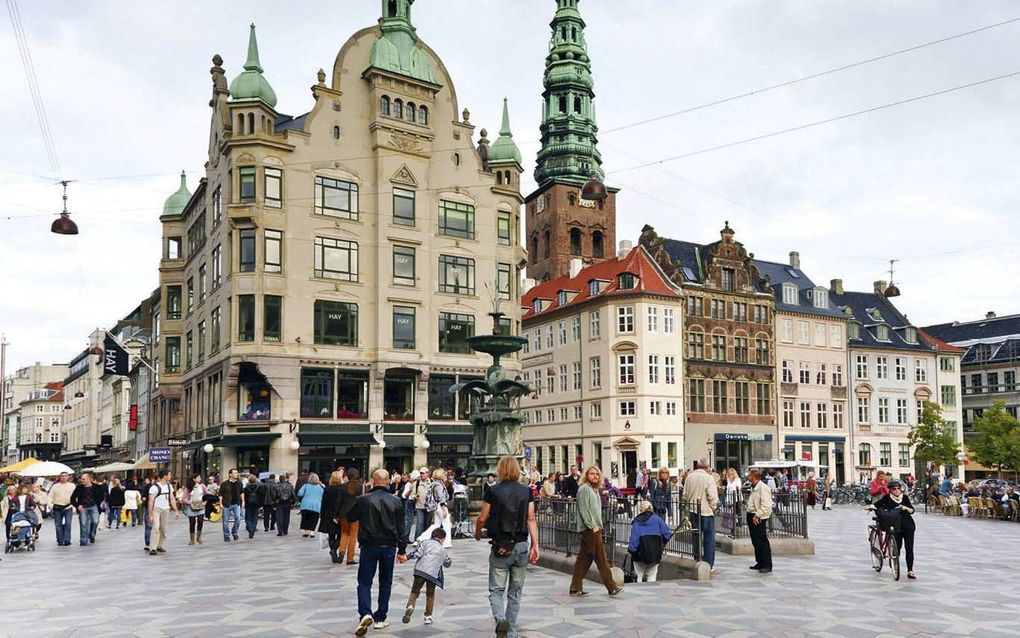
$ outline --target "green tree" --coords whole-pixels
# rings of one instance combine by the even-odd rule
[[[908,441],[915,448],[914,452],[915,458],[930,463],[933,467],[953,465],[957,464],[957,455],[960,449],[954,432],[942,417],[942,409],[938,404],[926,401],[923,405],[922,415],[917,425],[912,428],[908,435]]]
[[[1020,424],[1017,419],[1005,411],[1005,402],[995,401],[992,407],[984,411],[983,415],[975,420],[973,425],[976,435],[969,444],[971,455],[980,463],[988,467],[997,467],[1001,479],[1003,469],[1020,469]]]

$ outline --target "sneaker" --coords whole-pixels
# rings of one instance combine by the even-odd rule
[[[154,556],[157,555],[157,551],[155,550],[149,550],[149,554],[150,556]]]
[[[148,552],[150,551],[150,548],[148,546],[144,546],[146,547],[143,547],[143,551]]]
[[[363,636],[367,633],[368,629],[374,622],[373,618],[369,615],[364,615],[361,619],[355,631],[355,636]]]
[[[427,614],[424,618],[424,623],[425,625],[429,625],[433,624],[433,620],[432,616],[428,615]]]
[[[499,638],[506,638],[510,628],[510,623],[506,619],[502,619],[497,621],[495,629],[495,635]]]
[[[165,549],[161,547],[157,547],[156,551],[159,553],[166,553],[166,551]]]
[[[230,538],[228,537],[224,537],[223,541],[228,543],[230,542]]]
[[[236,541],[238,541],[239,540],[239,536],[235,534],[233,536],[233,540]]]
[[[614,597],[618,595],[623,592],[624,588],[619,586],[607,594],[611,597]]]
[[[389,626],[391,624],[387,621],[385,620],[383,621],[375,621],[373,625],[373,628],[377,629],[381,629]]]
[[[585,597],[589,595],[589,592],[583,590],[579,590],[575,592],[569,592],[570,596],[575,597]]]
[[[403,624],[408,624],[410,621],[414,611],[414,606],[408,605],[405,609],[402,619]],[[428,616],[425,618],[429,618]]]

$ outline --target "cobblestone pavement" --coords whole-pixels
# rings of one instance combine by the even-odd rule
[[[831,512],[811,511],[809,528],[818,548],[816,557],[776,557],[774,573],[765,576],[748,570],[748,558],[718,555],[718,574],[711,583],[677,581],[628,586],[619,599],[609,599],[602,588],[591,585],[592,596],[579,600],[567,596],[568,576],[541,568],[529,569],[523,602],[522,633],[529,638],[697,636],[916,636],[933,635],[1020,636],[1020,562],[1016,558],[1020,524],[918,515],[917,566],[919,580],[894,582],[887,570],[878,575],[870,569],[866,537],[867,515],[856,507],[846,506]],[[188,548],[186,521],[172,521],[167,554],[151,557],[142,552],[142,528],[100,531],[95,545],[84,548],[77,545],[77,519],[71,547],[56,547],[51,523],[47,520],[37,552],[5,555],[0,567],[7,585],[0,635],[19,638],[41,636],[137,637],[246,636],[350,636],[356,621],[355,567],[333,566],[314,541],[293,532],[286,538],[259,531],[254,539],[224,544],[218,525],[207,524],[205,545]],[[434,626],[422,625],[421,605],[411,625],[400,624],[400,613],[410,588],[412,564],[397,566],[388,628],[371,630],[369,636],[491,636],[493,625],[487,606],[486,544],[460,539],[453,546],[454,565],[446,571],[447,590],[439,592]]]

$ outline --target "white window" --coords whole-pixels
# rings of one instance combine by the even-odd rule
[[[564,364],[559,366],[560,392],[567,392],[568,387],[567,374],[567,366]]]
[[[619,416],[636,416],[636,403],[633,401],[619,401]]]
[[[546,381],[546,390],[548,394],[553,394],[555,391],[555,372],[550,368],[547,372]]]
[[[837,325],[832,325],[829,329],[829,346],[835,348],[841,348],[843,343],[841,326]]]
[[[677,406],[676,402],[669,401],[665,403],[665,412],[666,416],[676,416],[677,412]]]
[[[602,414],[600,402],[594,402],[590,404],[590,419],[601,419]]]
[[[827,385],[827,375],[826,364],[822,363],[816,363],[816,384],[821,386]]]
[[[876,356],[876,379],[888,379],[888,356]]]
[[[828,291],[816,289],[813,294],[813,299],[814,307],[819,308],[828,308]]]
[[[881,396],[878,400],[878,422],[881,424],[889,424],[889,399]]]
[[[800,424],[802,428],[811,428],[811,404],[808,402],[800,402]]]
[[[857,398],[858,422],[866,424],[870,423],[870,401],[869,397],[863,396]]]
[[[534,349],[537,353],[542,350],[542,333],[541,328],[535,329],[534,344]]]
[[[950,385],[948,386],[941,386],[940,390],[941,392],[941,403],[945,406],[955,406],[955,387]]]
[[[923,416],[923,409],[926,402],[923,400],[916,400],[916,409],[917,421],[919,424]]]
[[[868,379],[868,360],[867,355],[856,355],[856,370],[855,375],[857,379]]]
[[[577,361],[572,363],[572,378],[573,382],[572,384],[573,390],[581,390],[582,380],[581,362]]]
[[[566,345],[567,341],[567,336],[566,325],[565,321],[559,321],[557,326],[558,328],[559,341],[559,345]]]
[[[580,316],[574,316],[571,321],[571,337],[572,341],[576,343],[580,340]]]
[[[901,381],[906,380],[907,376],[907,359],[898,357],[895,360],[895,368],[896,380]]]
[[[648,355],[648,383],[655,384],[659,383],[659,355]]]
[[[649,415],[654,416],[661,416],[661,401],[649,401]]]
[[[797,286],[790,284],[783,284],[782,289],[783,303],[794,305],[799,305],[798,291]]]
[[[918,383],[926,383],[927,379],[926,361],[922,359],[916,359],[915,362],[915,381]]]
[[[664,382],[667,384],[676,384],[676,356],[664,356]]]
[[[564,422],[568,420],[568,409],[565,407],[561,407],[560,410],[560,421]]]
[[[880,341],[889,341],[889,329],[887,325],[878,325],[876,329],[876,339]]]
[[[580,405],[575,405],[573,408],[573,415],[574,420],[579,421],[583,418],[583,407]]]
[[[783,426],[789,428],[794,427],[794,401],[783,400]]]
[[[799,337],[799,343],[805,345],[810,344],[810,326],[809,322],[805,321],[798,321]]]
[[[942,371],[953,372],[955,369],[954,359],[947,357],[941,357],[940,360],[940,367]]]
[[[784,383],[794,383],[793,366],[793,360],[783,360],[782,362],[781,381]]]
[[[826,328],[824,324],[816,323],[814,326],[814,345],[824,347],[826,344]]]
[[[844,405],[841,403],[834,403],[833,407],[832,415],[833,429],[842,429],[844,426]]]
[[[349,281],[358,281],[358,270],[359,261],[358,244],[354,242],[326,237],[314,237],[314,276]]]
[[[633,385],[635,381],[635,355],[631,354],[618,355],[619,384],[624,385]]]
[[[658,307],[647,307],[647,328],[648,332],[658,332]]]
[[[542,423],[543,421],[542,411],[540,410],[535,410],[534,415],[534,423]]]
[[[634,314],[633,307],[626,306],[618,308],[618,333],[631,333],[634,329]]]
[[[897,424],[906,424],[908,416],[908,403],[906,399],[897,399]]]
[[[842,364],[837,364],[833,366],[832,379],[832,385],[836,387],[843,387],[843,379]]]
[[[590,338],[594,339],[600,337],[600,312],[596,310],[591,312],[589,316],[590,320],[589,322],[590,334]]]
[[[552,324],[546,325],[546,347],[550,349],[554,347],[554,328]]]
[[[800,367],[799,384],[810,384],[811,378],[810,362],[800,362]]]
[[[600,357],[592,357],[590,360],[590,368],[591,388],[601,388],[601,372]]]
[[[784,318],[780,320],[780,337],[783,342],[789,343],[793,343],[792,326],[792,320]]]
[[[818,428],[824,429],[828,427],[828,406],[824,403],[816,403],[817,423]]]
[[[547,410],[547,418],[549,423],[555,422],[555,417],[556,413],[555,409],[551,408]]]
[[[667,334],[673,334],[675,322],[674,323],[675,313],[674,308],[663,308],[663,331]]]

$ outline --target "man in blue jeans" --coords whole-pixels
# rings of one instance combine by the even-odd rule
[[[58,546],[69,546],[71,542],[71,527],[74,509],[71,505],[71,499],[77,487],[69,479],[69,474],[65,472],[59,475],[58,482],[51,487],[49,494],[50,502]]]
[[[390,624],[387,620],[389,600],[391,591],[395,559],[401,563],[405,562],[406,534],[404,522],[404,507],[401,499],[389,492],[389,472],[380,468],[372,474],[372,488],[369,493],[358,497],[347,516],[348,522],[359,522],[358,542],[361,546],[357,588],[359,623],[355,632],[355,636],[364,636],[370,627],[383,628]],[[371,591],[377,568],[379,573],[378,609],[373,614],[371,603]]]
[[[94,542],[99,522],[99,505],[105,496],[104,489],[92,483],[92,472],[84,472],[79,483],[71,497],[71,504],[79,514],[80,534],[79,545],[84,546]]]
[[[229,543],[232,537],[234,541],[239,540],[239,529],[241,518],[241,513],[245,503],[243,488],[238,478],[238,472],[235,467],[229,471],[228,479],[221,484],[219,491],[219,499],[222,510],[222,529],[224,541]],[[233,522],[232,528],[228,525],[231,518]]]
[[[538,532],[534,505],[529,488],[520,482],[521,468],[513,456],[503,456],[497,466],[497,483],[486,491],[482,508],[476,523],[475,538],[481,540],[483,526],[492,546],[489,558],[489,598],[491,610],[495,621],[495,633],[498,638],[516,638],[518,634],[517,622],[528,561],[535,565],[539,559]]]
[[[684,483],[682,500],[689,509],[691,524],[699,533],[700,547],[695,547],[695,557],[700,559],[709,564],[710,570],[714,573],[715,545],[715,511],[719,502],[718,492],[719,488],[713,476],[708,473],[709,464],[707,458],[699,458],[696,464],[696,469],[688,475]]]

